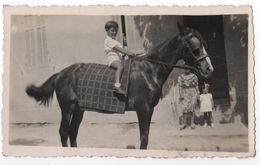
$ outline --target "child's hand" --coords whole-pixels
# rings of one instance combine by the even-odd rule
[[[216,106],[214,106],[213,105],[212,110],[215,110],[216,112]]]
[[[197,98],[197,104],[200,105],[200,99]]]
[[[125,35],[123,38],[123,45],[126,46],[127,44],[127,40]]]
[[[129,51],[127,55],[133,57],[137,56],[134,54],[136,53],[133,53]]]

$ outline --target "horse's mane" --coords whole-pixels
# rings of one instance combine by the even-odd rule
[[[191,33],[191,31],[194,35],[195,36],[199,39],[206,49],[207,47],[207,45],[205,41],[201,35],[197,30],[191,28],[187,28],[187,32],[186,30],[183,34],[180,34],[174,37],[170,37],[166,39],[162,42],[158,44],[153,48],[152,49],[152,50],[147,53],[144,57],[152,57],[156,55],[157,56],[159,55],[169,48],[169,46],[171,46],[174,44],[171,42],[174,42],[181,38],[189,33]]]
[[[158,44],[153,48],[152,49],[152,50],[148,52],[145,56],[146,57],[150,57],[156,55],[163,53],[163,51],[167,50],[167,49],[170,44],[170,42],[171,42],[177,37],[171,37],[173,38],[168,38],[166,39],[162,42]]]
[[[198,38],[205,48],[207,48],[207,45],[205,41],[201,35],[197,30],[187,27],[184,32],[183,32],[179,35],[182,37],[190,33],[193,33],[194,36]]]
[[[201,35],[198,31],[193,29],[193,32],[195,36],[199,39],[205,48],[206,50],[207,46],[207,45],[205,41]]]

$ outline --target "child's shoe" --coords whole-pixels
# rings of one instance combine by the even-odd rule
[[[118,94],[123,95],[125,95],[125,92],[120,88],[122,87],[117,87],[115,85],[113,91]]]
[[[206,128],[207,127],[207,123],[204,123],[204,126],[202,127]]]
[[[212,122],[211,125],[212,129],[214,126],[214,124]]]

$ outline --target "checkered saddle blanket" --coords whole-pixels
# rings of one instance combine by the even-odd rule
[[[93,63],[89,63],[82,66],[80,70],[77,88],[77,94],[80,108],[87,111],[95,111],[107,113],[111,112],[112,113],[124,113],[126,106],[125,98],[113,92],[113,88],[115,81],[115,70],[105,65]],[[126,92],[127,97],[127,90],[130,66],[130,61],[124,61],[124,71],[121,80],[122,89]]]

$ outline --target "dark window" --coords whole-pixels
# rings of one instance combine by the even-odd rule
[[[208,47],[207,50],[210,57],[215,70],[213,75],[211,79],[209,80],[204,80],[207,81],[210,85],[211,83],[211,90],[214,100],[215,103],[224,104],[229,104],[229,90],[228,79],[227,68],[224,37],[223,24],[223,17],[221,16],[184,16],[183,18],[184,24],[192,28],[194,28],[198,30],[203,37],[206,42]]]

